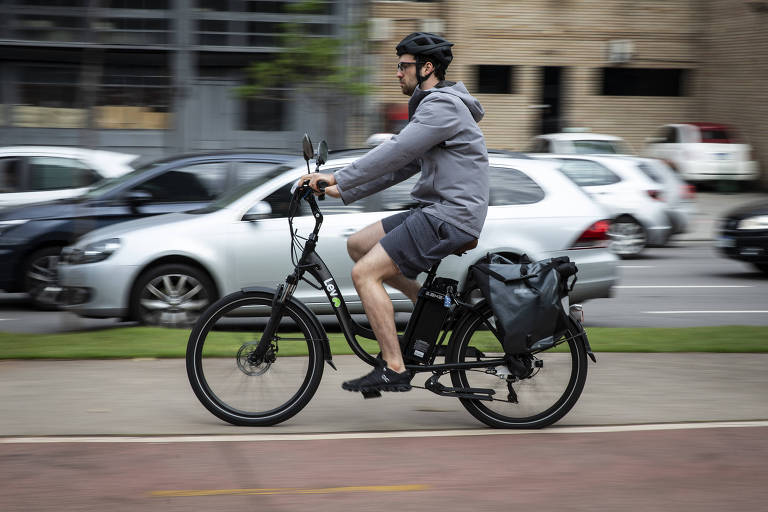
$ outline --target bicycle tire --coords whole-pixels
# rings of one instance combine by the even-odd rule
[[[506,379],[482,370],[451,370],[451,379],[454,387],[495,389],[494,401],[485,401],[476,399],[460,398],[462,404],[475,418],[494,428],[523,429],[535,429],[550,425],[561,419],[576,403],[584,387],[587,373],[587,356],[585,344],[578,326],[569,318],[569,328],[560,347],[566,347],[565,351],[552,349],[536,354],[535,359],[541,360],[542,368],[533,368],[533,374],[512,384],[518,403],[509,402],[509,390]],[[501,343],[490,330],[483,330],[484,320],[493,322],[493,314],[488,305],[475,312],[471,312],[464,317],[450,339],[448,352],[450,362],[464,362],[468,360],[503,357],[504,353]]]
[[[274,293],[265,292],[239,291],[224,297],[209,307],[197,321],[189,337],[186,356],[186,364],[189,381],[197,397],[205,408],[219,418],[234,425],[247,426],[269,426],[285,421],[299,412],[315,394],[323,374],[324,350],[321,341],[325,333],[309,312],[294,300],[286,303],[273,339],[277,349],[274,353],[274,362],[262,361],[257,364],[249,359],[259,340],[272,308]],[[289,357],[293,353],[307,354]]]

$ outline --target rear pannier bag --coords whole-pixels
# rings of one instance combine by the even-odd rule
[[[479,288],[483,296],[490,305],[494,315],[499,336],[506,354],[519,354],[549,348],[566,332],[568,319],[562,300],[569,293],[568,278],[574,276],[570,289],[576,281],[577,266],[566,257],[553,258],[532,262],[524,254],[519,265],[498,254],[488,254],[484,259],[469,268],[469,286]]]

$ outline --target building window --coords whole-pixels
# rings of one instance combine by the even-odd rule
[[[507,65],[478,65],[476,68],[476,85],[477,93],[488,94],[514,94],[514,67]]]
[[[245,100],[245,114],[243,118],[244,125],[242,129],[256,131],[282,131],[287,129],[287,103],[284,99],[272,98],[250,98]]]
[[[602,85],[601,94],[613,96],[686,96],[685,85],[689,70],[685,69],[611,68],[602,68]]]
[[[13,126],[24,127],[71,128],[82,128],[86,126],[87,120],[87,110],[77,107],[79,90],[79,66],[27,66],[20,69],[20,80],[16,84],[20,102],[12,107]]]
[[[100,93],[95,111],[95,126],[104,129],[149,129],[160,130],[170,128],[171,122],[170,106],[171,102],[170,76],[167,68],[139,68],[107,67],[103,73]]]

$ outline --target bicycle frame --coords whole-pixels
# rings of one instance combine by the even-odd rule
[[[295,193],[294,201],[304,200],[309,204],[315,220],[315,227],[305,243],[301,256],[292,273],[288,275],[284,284],[279,287],[275,298],[276,302],[272,310],[272,315],[262,335],[257,351],[266,350],[275,331],[277,321],[282,313],[282,305],[291,298],[298,284],[302,280],[317,289],[323,289],[333,309],[346,340],[353,352],[361,359],[369,364],[374,364],[375,358],[366,352],[357,340],[356,336],[375,340],[375,334],[372,330],[361,325],[352,318],[333,276],[325,263],[315,251],[319,231],[323,221],[323,216],[311,190],[303,193],[300,187]],[[425,364],[406,364],[406,369],[418,372],[446,372],[450,370],[489,368],[509,363],[508,357],[490,359],[480,362],[449,363],[439,364]],[[472,306],[457,301],[461,313],[452,317],[454,321],[460,319],[463,315],[472,310]],[[427,278],[427,284],[435,277],[437,263],[430,271]],[[318,282],[316,284],[304,278],[307,272]],[[444,327],[441,342],[445,337],[445,333],[450,325],[450,321],[448,326]]]

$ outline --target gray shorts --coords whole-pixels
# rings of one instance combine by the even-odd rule
[[[420,207],[412,210],[399,213],[385,218],[381,221],[386,234],[379,242],[406,278],[415,279],[419,273],[427,271],[435,263],[475,239],[475,237],[448,223],[436,217],[424,213]]]

